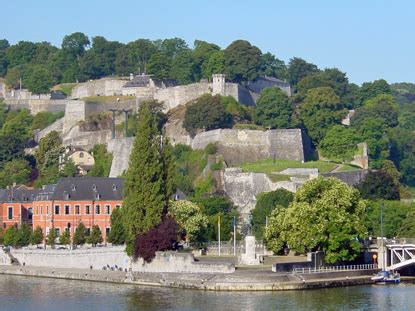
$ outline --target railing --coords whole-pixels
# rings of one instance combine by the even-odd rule
[[[332,266],[316,268],[294,268],[292,272],[294,274],[308,274],[321,273],[334,272],[349,271],[366,270],[370,270],[377,269],[379,265],[375,264],[363,264],[359,265],[337,266]]]

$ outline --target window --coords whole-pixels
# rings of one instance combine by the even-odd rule
[[[92,229],[88,228],[86,230],[86,235],[89,236],[91,232],[91,230]]]
[[[46,209],[46,214],[49,214],[49,206],[47,204]]]
[[[79,215],[80,213],[80,205],[75,205],[75,214]]]
[[[109,205],[105,205],[106,210],[106,214],[109,215],[111,212],[111,206]]]
[[[90,214],[90,205],[86,205],[85,208],[85,212],[86,214]]]
[[[114,183],[112,186],[113,191],[116,191],[117,189],[117,187]]]
[[[65,215],[69,215],[70,213],[70,205],[65,205]]]
[[[58,238],[60,235],[60,228],[55,228],[55,233]]]
[[[79,158],[83,158],[84,157],[84,153],[82,152],[80,152],[79,157]]]
[[[43,206],[40,206],[40,215],[43,215]]]
[[[95,208],[95,214],[98,214],[96,215],[100,214],[100,205],[96,205]]]
[[[67,227],[65,229],[65,233],[66,231],[69,235],[70,233],[70,229],[71,228]]]
[[[101,195],[100,194],[96,194],[95,196],[96,200],[100,200],[101,199]]]
[[[72,187],[72,191],[76,191],[76,187],[75,184],[72,184],[71,189]]]
[[[120,204],[116,204],[115,208],[116,207],[117,208],[121,208],[121,205]]]
[[[59,215],[60,211],[60,206],[59,205],[55,205],[55,215]]]
[[[32,220],[33,216],[33,209],[32,208],[28,208],[28,213],[27,218],[28,220]]]
[[[13,207],[8,207],[8,218],[9,220],[13,219]]]
[[[110,232],[110,228],[108,226],[106,229],[106,236],[107,238]]]

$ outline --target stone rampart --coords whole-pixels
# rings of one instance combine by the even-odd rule
[[[80,100],[72,100],[65,108],[65,114],[64,119],[63,132],[66,133],[70,131],[72,127],[76,126],[81,120],[85,120],[86,113],[85,102]]]
[[[130,100],[125,100],[118,102],[86,102],[85,107],[85,116],[98,113],[110,113],[110,109],[120,109],[133,110],[133,112],[137,112],[138,108],[138,99],[132,99]]]
[[[112,134],[110,130],[105,130],[90,132],[84,132],[79,130],[79,126],[74,126],[68,134],[64,135],[62,142],[63,146],[67,146],[80,147],[86,150],[90,150],[97,144],[103,144],[107,145],[107,144],[112,138]]]
[[[239,168],[225,168],[223,180],[224,182],[224,190],[238,208],[238,210],[245,219],[248,216],[252,209],[254,209],[257,201],[256,196],[261,193],[273,191],[282,188],[295,193],[300,184],[289,181],[272,182],[266,174],[262,173],[250,173],[252,172],[245,173]]]
[[[68,100],[61,100],[39,99],[6,99],[6,103],[10,108],[12,110],[16,110],[25,108],[29,110],[32,115],[34,115],[40,112],[45,112],[45,111],[54,113],[66,111],[65,110],[66,105],[72,101]]]
[[[218,129],[197,134],[191,141],[191,147],[194,149],[204,149],[209,143],[216,143],[218,147],[218,152],[223,154],[224,158],[228,165],[249,161],[254,161],[274,157],[278,159],[287,159],[291,160],[304,161],[306,157],[303,145],[303,137],[304,135],[300,129],[271,130],[267,131],[253,130]]]
[[[174,252],[157,252],[155,257],[151,263],[147,263],[140,259],[134,262],[125,254],[125,246],[113,246],[109,247],[84,248],[71,250],[64,249],[60,250],[45,249],[13,249],[11,252],[12,256],[17,259],[21,265],[39,267],[74,269],[84,269],[101,270],[105,267],[125,270],[129,271],[131,267],[133,272],[147,272],[162,273],[166,272],[181,273],[231,273],[235,271],[234,265],[223,263],[200,263],[196,262],[192,254],[187,253],[183,254]]]
[[[325,173],[321,174],[321,176],[328,177],[334,177],[339,179],[349,185],[352,186],[356,185],[362,181],[367,175],[370,171],[371,170],[354,170],[352,171],[341,172]]]
[[[39,142],[40,140],[41,139],[50,133],[50,132],[55,131],[61,134],[63,133],[64,119],[65,118],[60,118],[62,119],[59,119],[49,126],[35,134],[35,138],[34,136],[35,141]]]
[[[109,177],[118,177],[122,175],[122,173],[128,169],[129,161],[129,157],[131,153],[134,141],[134,137],[126,137],[128,138],[112,139],[108,142],[107,148],[108,152],[112,152],[113,158],[110,172]]]
[[[120,79],[111,79],[106,78],[97,80],[90,81],[76,85],[72,90],[71,97],[77,99],[85,97],[96,96],[107,96],[122,95],[122,89],[127,81]]]
[[[211,84],[207,82],[200,83],[196,83],[192,84],[173,87],[162,89],[156,89],[154,95],[154,99],[160,101],[164,102],[165,106],[165,110],[167,111],[180,105],[186,104],[190,101],[194,100],[204,94],[212,94],[212,89]]]

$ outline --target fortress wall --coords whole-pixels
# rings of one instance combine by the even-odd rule
[[[80,98],[94,96],[105,96],[122,95],[122,89],[126,82],[125,80],[115,79],[101,79],[99,80],[90,81],[79,84],[72,89],[71,98]]]
[[[5,104],[9,105],[10,109],[13,110],[26,109],[30,110],[31,114],[34,115],[40,112],[46,112],[44,111],[55,113],[65,111],[65,106],[72,101],[70,100],[61,100],[39,99],[7,99]]]
[[[170,88],[162,89],[156,89],[154,95],[154,99],[164,102],[165,106],[165,110],[169,110],[178,106],[183,105],[207,93],[212,94],[212,89],[211,84],[207,82],[200,83],[196,83],[187,85],[178,86]]]
[[[85,102],[83,101],[77,100],[73,100],[68,104],[66,105],[65,112],[63,131],[65,133],[69,131],[73,126],[77,125],[80,120],[84,120],[85,118]]]
[[[263,131],[253,130],[218,129],[197,134],[191,141],[191,147],[194,149],[204,149],[210,143],[216,143],[218,148],[218,152],[223,154],[225,161],[230,165],[243,162],[275,157],[279,159],[284,159],[304,161],[304,152],[302,138],[302,133],[300,129],[277,130]]]
[[[362,181],[367,175],[370,171],[371,170],[363,169],[362,170],[358,170],[342,172],[325,173],[321,174],[321,176],[328,177],[332,177],[337,178],[349,185],[352,186],[356,185]]]
[[[85,116],[98,113],[110,113],[110,109],[131,109],[134,111],[132,112],[137,112],[137,107],[138,103],[137,99],[132,99],[130,100],[123,101],[117,102],[106,102],[102,103],[94,102],[86,102],[85,107]]]
[[[85,132],[79,131],[79,126],[74,126],[71,130],[67,135],[63,137],[63,141],[62,143],[65,147],[70,145],[76,147],[80,147],[86,150],[90,150],[97,144],[103,144],[107,145],[108,142],[112,139],[112,135],[110,130],[105,130],[90,132]]]

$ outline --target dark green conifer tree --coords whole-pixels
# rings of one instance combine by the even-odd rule
[[[125,228],[127,249],[126,250],[128,255],[133,255],[134,243],[137,235],[147,233],[150,229],[155,227],[160,223],[162,218],[167,212],[169,200],[173,192],[173,167],[171,147],[166,136],[162,131],[162,105],[156,101],[149,101],[143,103],[140,108],[139,115],[137,133],[130,159],[129,169],[127,170],[124,186],[124,191],[123,220]]]

